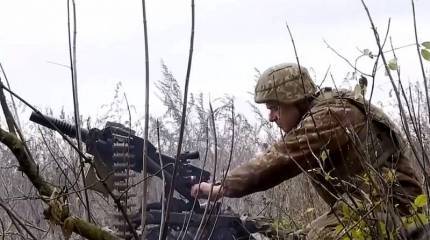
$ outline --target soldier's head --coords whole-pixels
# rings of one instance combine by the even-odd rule
[[[269,111],[269,121],[274,122],[285,131],[288,132],[298,124],[303,114],[308,110],[309,104],[316,91],[316,86],[312,80],[306,68],[293,63],[284,63],[272,67],[263,72],[259,79],[255,88],[255,103],[265,103]]]

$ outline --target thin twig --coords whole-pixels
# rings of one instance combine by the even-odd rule
[[[74,112],[74,116],[76,131],[76,137],[79,151],[82,152],[82,141],[80,121],[79,106],[78,94],[77,79],[76,54],[76,40],[77,32],[76,9],[75,2],[76,1],[72,0],[73,22],[73,40],[71,40],[71,34],[70,11],[70,0],[68,0],[67,3],[68,30],[69,55],[71,76],[72,80],[72,89]],[[87,219],[91,223],[91,213],[88,192],[85,190],[84,193],[86,205]],[[82,157],[78,154],[80,164],[82,180],[82,183],[85,189],[86,187],[84,171],[84,162]]]
[[[323,40],[327,47],[332,51],[338,56],[341,58],[356,71],[365,76],[371,77],[371,75],[363,72],[356,68],[357,67],[353,65],[355,64],[353,64],[346,58],[339,53],[332,47],[330,46],[326,40]]]
[[[227,167],[223,176],[220,189],[222,189],[218,193],[218,194],[223,191],[222,190],[224,186],[225,180],[228,174],[233,156],[234,149],[235,131],[235,121],[234,102],[232,98],[231,103],[231,110],[232,132],[230,149]],[[214,231],[219,218],[219,214],[221,213],[221,205],[219,210],[220,211],[218,211],[209,236],[208,237],[210,240]],[[222,205],[224,199],[222,199],[221,204]],[[211,213],[214,208],[214,206],[211,211]],[[216,196],[217,200],[218,196]]]
[[[324,83],[327,77],[329,72],[330,72],[331,65],[329,65],[325,73],[324,77],[321,82],[317,88],[317,89],[321,89],[322,84]]]
[[[146,5],[145,0],[142,0],[142,8],[143,20],[144,34],[145,58],[145,87],[146,85],[145,92],[145,113],[144,134],[144,138],[143,157],[142,162],[143,169],[142,174],[145,179],[147,175],[147,147],[148,139],[149,117],[149,66],[148,37],[147,28],[146,9]],[[146,235],[146,230],[145,226],[146,218],[147,194],[147,183],[146,180],[143,184],[142,189],[143,195],[141,205],[142,211],[141,220],[141,224],[143,229],[141,238],[144,240]]]
[[[157,144],[159,155],[160,168],[162,169],[161,174],[162,172],[162,183],[163,187],[161,203],[161,219],[164,219],[165,214],[166,196],[166,181],[164,171],[164,163],[161,156],[162,156],[160,140],[160,127],[158,119],[157,119],[156,123],[157,127]],[[163,221],[162,220],[161,225],[165,225],[166,223]],[[159,234],[159,240],[161,240],[162,234]],[[164,226],[160,226],[160,229],[164,228]]]
[[[129,126],[128,126],[127,149],[127,153],[130,153],[130,142],[132,134],[132,127],[131,123],[132,121],[130,108],[126,94],[124,92],[124,97],[126,104],[129,119],[128,120]],[[126,179],[126,186],[128,187],[130,183],[130,165],[131,163],[129,157],[127,160]],[[127,190],[122,193],[123,196],[125,194],[124,200],[124,205],[125,209],[128,209],[129,204],[128,199],[128,189]],[[124,230],[124,236],[126,231],[127,230]],[[146,184],[146,181],[143,183]]]
[[[166,215],[164,220],[167,224],[169,221],[169,214],[172,196],[173,196],[174,189],[176,176],[179,164],[179,159],[182,148],[183,137],[186,121],[186,115],[188,96],[188,92],[189,80],[191,72],[192,59],[193,55],[194,36],[195,16],[195,11],[194,0],[191,0],[191,32],[189,53],[187,69],[185,81],[185,86],[182,113],[180,131],[179,138],[175,163],[172,175],[172,180],[171,180],[169,193],[167,198]],[[166,228],[160,230],[162,235],[162,239],[165,239],[166,235]]]
[[[368,106],[367,112],[370,112],[370,108],[373,96],[375,85],[376,74],[378,69],[378,64],[380,59],[381,51],[378,51],[378,52],[372,71],[372,85],[368,102],[369,103]],[[382,49],[385,45],[387,40],[391,25],[391,18],[389,18],[386,32],[382,46]]]
[[[201,184],[203,176],[204,169],[205,169],[208,157],[209,147],[209,125],[207,124],[205,124],[206,141],[205,142],[205,153],[202,168],[201,166],[201,170],[198,183],[199,184],[198,187],[200,189]],[[182,231],[184,234],[181,239],[182,240],[184,240],[190,224],[194,212],[190,211],[187,217],[187,222],[185,228],[186,229],[181,229],[181,233]],[[198,197],[199,199],[199,196],[196,196],[193,203],[192,209],[195,209],[197,204],[199,204]],[[198,192],[198,195],[199,195],[200,192]],[[206,120],[209,121],[209,119]]]
[[[428,91],[427,82],[427,77],[426,77],[422,59],[421,55],[420,50],[418,39],[417,27],[416,20],[415,7],[414,0],[411,0],[412,9],[413,17],[414,29],[415,43],[419,59],[420,65],[421,70],[423,79],[425,92],[426,96],[426,100],[428,113],[428,116],[430,116],[430,102]],[[429,118],[429,124],[430,122],[430,117]]]
[[[211,103],[209,103],[211,124],[214,138],[214,165],[212,175],[212,183],[211,188],[207,197],[207,201],[208,203],[205,207],[204,213],[203,214],[201,218],[201,221],[195,235],[194,240],[199,239],[200,239],[200,234],[202,234],[206,226],[207,222],[210,217],[211,211],[208,216],[208,214],[208,210],[211,204],[210,203],[212,198],[213,192],[213,187],[215,186],[215,182],[217,166],[218,157],[217,152],[218,154],[217,147],[218,149],[217,142],[217,137],[214,113]]]

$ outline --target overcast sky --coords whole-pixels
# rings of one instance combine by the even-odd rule
[[[268,1],[246,0],[222,0],[208,1],[196,0],[196,19],[194,56],[190,82],[191,92],[204,92],[214,98],[227,94],[236,96],[238,106],[246,111],[246,101],[252,101],[251,93],[255,84],[255,67],[262,71],[272,65],[284,62],[294,62],[295,58],[286,27],[287,20],[293,33],[302,65],[313,69],[316,76],[316,82],[320,82],[328,66],[339,84],[350,69],[347,64],[327,48],[323,39],[352,61],[360,54],[357,48],[377,51],[375,43],[366,14],[359,0],[276,0]],[[143,115],[144,110],[145,74],[143,31],[141,1],[88,0],[82,1],[77,0],[77,63],[80,110],[86,116],[95,114],[101,105],[112,100],[115,84],[121,80],[130,103],[137,106],[138,115]],[[70,71],[66,68],[52,63],[68,65],[67,18],[66,0],[0,0],[0,60],[5,69],[13,89],[24,98],[43,109],[49,106],[56,110],[64,106],[66,111],[72,112],[72,97]],[[156,93],[154,83],[161,79],[160,66],[161,58],[166,63],[183,87],[188,55],[191,13],[189,0],[147,0],[147,13],[149,32],[149,44],[151,93]],[[391,35],[395,47],[414,43],[411,4],[409,0],[368,0],[367,3],[380,31],[385,32],[388,20],[391,16]],[[420,80],[417,55],[414,46],[398,51],[403,79]],[[430,41],[430,0],[416,0],[417,19],[420,42]],[[382,69],[377,84],[377,94],[382,98],[389,90]],[[161,112],[158,107],[159,102],[153,94],[150,109],[153,115],[159,116]],[[371,71],[370,60],[362,60],[359,65],[366,73]]]

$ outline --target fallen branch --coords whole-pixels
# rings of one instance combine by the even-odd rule
[[[29,156],[22,142],[14,135],[0,128],[0,141],[10,149],[18,161],[19,165],[19,170],[25,174],[41,196],[41,199],[49,206],[45,214],[49,221],[61,226],[63,230],[66,234],[70,234],[73,232],[88,239],[97,240],[108,240],[117,239],[115,236],[97,226],[79,218],[75,217],[69,215],[67,205],[58,198],[55,197],[56,193],[55,189],[39,175],[39,167]]]

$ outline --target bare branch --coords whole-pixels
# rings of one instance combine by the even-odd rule
[[[194,37],[195,14],[194,1],[195,0],[191,0],[191,31],[190,44],[188,62],[185,83],[184,98],[183,102],[182,117],[178,144],[176,157],[175,161],[175,165],[173,170],[169,193],[167,198],[166,215],[164,221],[168,222],[169,218],[170,206],[174,190],[175,180],[178,168],[179,157],[182,149],[182,144],[185,126],[188,96],[188,90],[189,80],[191,72],[192,59],[193,55]],[[167,232],[165,227],[164,229],[160,230],[163,240],[165,237]]]
[[[75,124],[77,131],[76,137],[79,151],[82,152],[82,141],[80,121],[79,106],[78,94],[77,79],[76,54],[76,40],[77,32],[76,9],[75,2],[76,1],[72,0],[73,24],[73,40],[71,43],[71,34],[70,11],[70,0],[68,0],[67,3],[68,28],[69,52],[70,63],[70,67],[72,82],[72,89],[74,112],[74,116]],[[85,198],[87,215],[87,219],[91,222],[91,213],[88,193],[86,189],[85,177],[84,172],[84,163],[83,159],[79,154],[80,170],[82,178],[82,183],[84,187],[84,194]]]
[[[149,63],[148,40],[147,26],[146,13],[146,5],[145,0],[142,0],[143,25],[144,27],[144,37],[145,43],[144,41],[145,51],[145,106],[144,141],[142,165],[143,167],[143,173],[142,171],[143,178],[147,178],[147,148],[148,138],[149,116]],[[142,189],[143,195],[141,205],[142,212],[141,219],[141,224],[143,229],[141,238],[144,240],[146,235],[146,230],[145,226],[146,220],[146,211],[145,211],[147,204],[147,193],[148,183],[145,181],[143,184]]]

